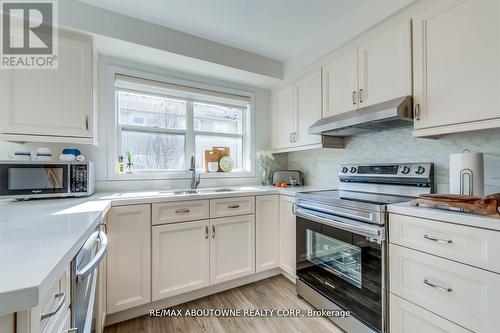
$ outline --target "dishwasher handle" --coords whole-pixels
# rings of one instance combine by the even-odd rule
[[[105,256],[107,249],[108,240],[106,234],[102,231],[98,231],[98,238],[100,241],[100,245],[99,249],[93,259],[84,267],[76,272],[76,282],[79,283],[83,281],[99,264]]]

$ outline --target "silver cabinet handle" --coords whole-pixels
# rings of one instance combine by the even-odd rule
[[[98,231],[98,238],[101,242],[99,249],[93,259],[82,269],[76,272],[76,282],[79,283],[81,282],[97,267],[104,257],[106,253],[108,241],[106,234],[102,231]],[[91,239],[95,238],[92,235],[90,238]]]
[[[297,142],[297,134],[295,131],[293,134],[293,141],[296,142]]]
[[[293,141],[292,137],[293,133],[290,133],[289,142],[292,143],[293,143]]]
[[[357,104],[356,97],[357,92],[355,91],[353,91],[352,96],[353,105],[356,105]]]
[[[444,287],[440,286],[430,282],[428,279],[424,279],[423,283],[424,282],[427,285],[438,290],[445,292],[451,292],[453,291],[452,288]]]
[[[78,333],[78,329],[76,328],[71,328],[66,331],[68,333]]]
[[[363,103],[363,89],[359,89],[359,102],[362,103]]]
[[[415,120],[419,121],[420,119],[420,106],[419,104],[415,104],[414,109],[414,116]]]
[[[228,205],[228,208],[231,209],[235,209],[240,208],[240,205],[238,204],[234,204],[232,205]]]
[[[215,238],[215,231],[216,233],[215,229],[215,225],[212,225],[212,238]]]
[[[41,320],[44,320],[53,316],[61,309],[65,301],[66,295],[65,293],[57,293],[54,295],[54,299],[56,299],[60,298],[59,302],[58,303],[53,311],[47,313],[41,314]]]
[[[186,208],[183,208],[175,210],[175,213],[178,214],[185,213],[189,213],[190,211],[190,209]]]
[[[209,231],[208,226],[205,226],[205,239],[208,239],[209,237]]]
[[[89,116],[86,116],[85,119],[85,125],[87,132],[89,129]]]
[[[435,242],[451,244],[454,242],[452,240],[448,240],[435,238],[427,235],[424,235],[424,238],[428,240],[430,240]]]

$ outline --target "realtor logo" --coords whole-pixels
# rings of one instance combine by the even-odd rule
[[[1,46],[1,59],[0,68],[23,69],[57,69],[58,62],[57,47],[58,38],[57,29],[57,4],[55,0],[1,0],[2,21]]]

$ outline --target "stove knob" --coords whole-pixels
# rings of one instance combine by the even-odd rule
[[[420,175],[424,173],[426,171],[424,167],[420,166],[419,165],[415,172],[416,174]]]
[[[350,172],[352,173],[356,173],[357,170],[356,167],[351,167]]]
[[[342,173],[346,173],[350,170],[346,167],[342,167],[341,171]]]
[[[411,169],[409,169],[411,168],[407,166],[403,166],[401,169],[401,173],[407,175],[405,174],[409,174]]]

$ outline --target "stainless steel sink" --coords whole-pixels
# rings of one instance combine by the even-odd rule
[[[225,188],[221,188],[223,189],[205,189],[199,190],[199,192],[212,193],[228,192],[232,192],[236,190]]]
[[[199,192],[195,190],[188,190],[186,191],[175,191],[174,190],[173,195],[182,195],[195,194]]]

